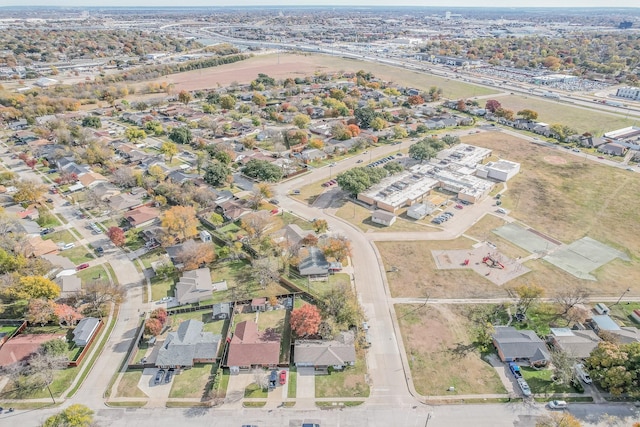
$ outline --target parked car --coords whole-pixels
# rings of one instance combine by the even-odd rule
[[[578,377],[586,384],[590,384],[592,383],[592,379],[590,377],[583,364],[576,364],[574,367],[575,372]]]
[[[166,383],[170,383],[174,374],[174,369],[172,368],[168,370],[164,379],[165,384]]]
[[[52,228],[45,228],[40,231],[41,236],[42,235],[46,235],[51,233],[55,230]]]
[[[604,157],[603,156],[599,156],[596,158],[600,159],[604,159]]]
[[[363,163],[363,161],[364,160],[361,159],[357,160],[357,163]]]
[[[53,199],[49,198],[47,199],[46,200],[47,203],[52,203],[54,202]]]
[[[554,400],[548,403],[548,407],[551,409],[566,409],[568,406],[567,402],[562,400]]]
[[[532,393],[528,384],[523,378],[518,378],[517,382],[522,392],[525,397],[529,397],[533,394]]]
[[[464,207],[463,205],[459,204],[458,204],[454,206],[456,209],[463,209]]]
[[[279,200],[275,199],[270,199],[269,202],[274,205],[278,205],[279,204]]]
[[[83,270],[89,267],[89,265],[88,263],[85,263],[78,265],[76,268],[77,271]]]
[[[95,250],[96,254],[99,256],[103,256],[104,254],[104,249],[101,247],[97,247]]]
[[[278,376],[277,370],[272,370],[270,374],[269,381],[269,390],[272,390],[276,388],[277,380],[277,374]]]
[[[286,376],[287,374],[285,370],[282,370],[279,375],[279,381],[280,385],[284,385],[286,382]]]
[[[512,373],[516,379],[522,378],[522,374],[520,370],[520,368],[516,363],[510,362],[509,364],[509,368]]]
[[[499,208],[498,207],[497,212],[501,214],[505,214],[507,213],[505,209],[501,208]]]
[[[298,195],[302,192],[298,189],[294,189],[292,192],[292,194],[297,195]]]
[[[64,244],[61,246],[61,250],[66,250],[71,249],[75,247],[75,243],[66,243],[68,244]]]
[[[154,384],[158,385],[159,384],[163,381],[165,374],[165,370],[163,369],[159,369],[156,375],[154,380]]]

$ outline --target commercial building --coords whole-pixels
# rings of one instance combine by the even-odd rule
[[[628,99],[635,100],[640,100],[640,88],[636,87],[622,87],[624,88],[619,88],[616,93],[616,96]]]

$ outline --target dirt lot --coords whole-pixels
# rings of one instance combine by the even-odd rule
[[[482,359],[471,343],[472,339],[469,334],[471,327],[465,315],[466,306],[451,306],[437,304],[418,309],[419,305],[395,305],[416,391],[425,396],[450,394],[461,394],[506,393],[498,376],[494,369]],[[455,392],[447,392],[448,388],[454,386]]]
[[[425,89],[435,85],[443,89],[443,96],[454,99],[461,97],[477,96],[496,93],[494,90],[457,81],[419,73],[379,64],[322,55],[296,54],[288,53],[279,55],[273,54],[256,56],[247,60],[212,68],[171,75],[155,81],[160,82],[164,81],[174,84],[177,91],[184,89],[189,90],[212,88],[229,85],[234,82],[247,83],[256,78],[259,73],[264,73],[277,79],[312,76],[316,72],[356,71],[365,70],[384,80]]]

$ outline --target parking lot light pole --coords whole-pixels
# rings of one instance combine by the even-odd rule
[[[428,427],[428,424],[431,418],[432,418],[432,414],[433,413],[429,412],[425,423],[425,427]]]

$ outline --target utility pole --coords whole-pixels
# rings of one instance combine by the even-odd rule
[[[432,413],[430,411],[430,414],[429,412],[426,420],[425,423],[425,427],[428,427],[429,422],[432,417]]]
[[[631,291],[631,288],[627,288],[621,295],[619,298],[613,305],[615,305],[619,304],[622,299],[627,293]]]

